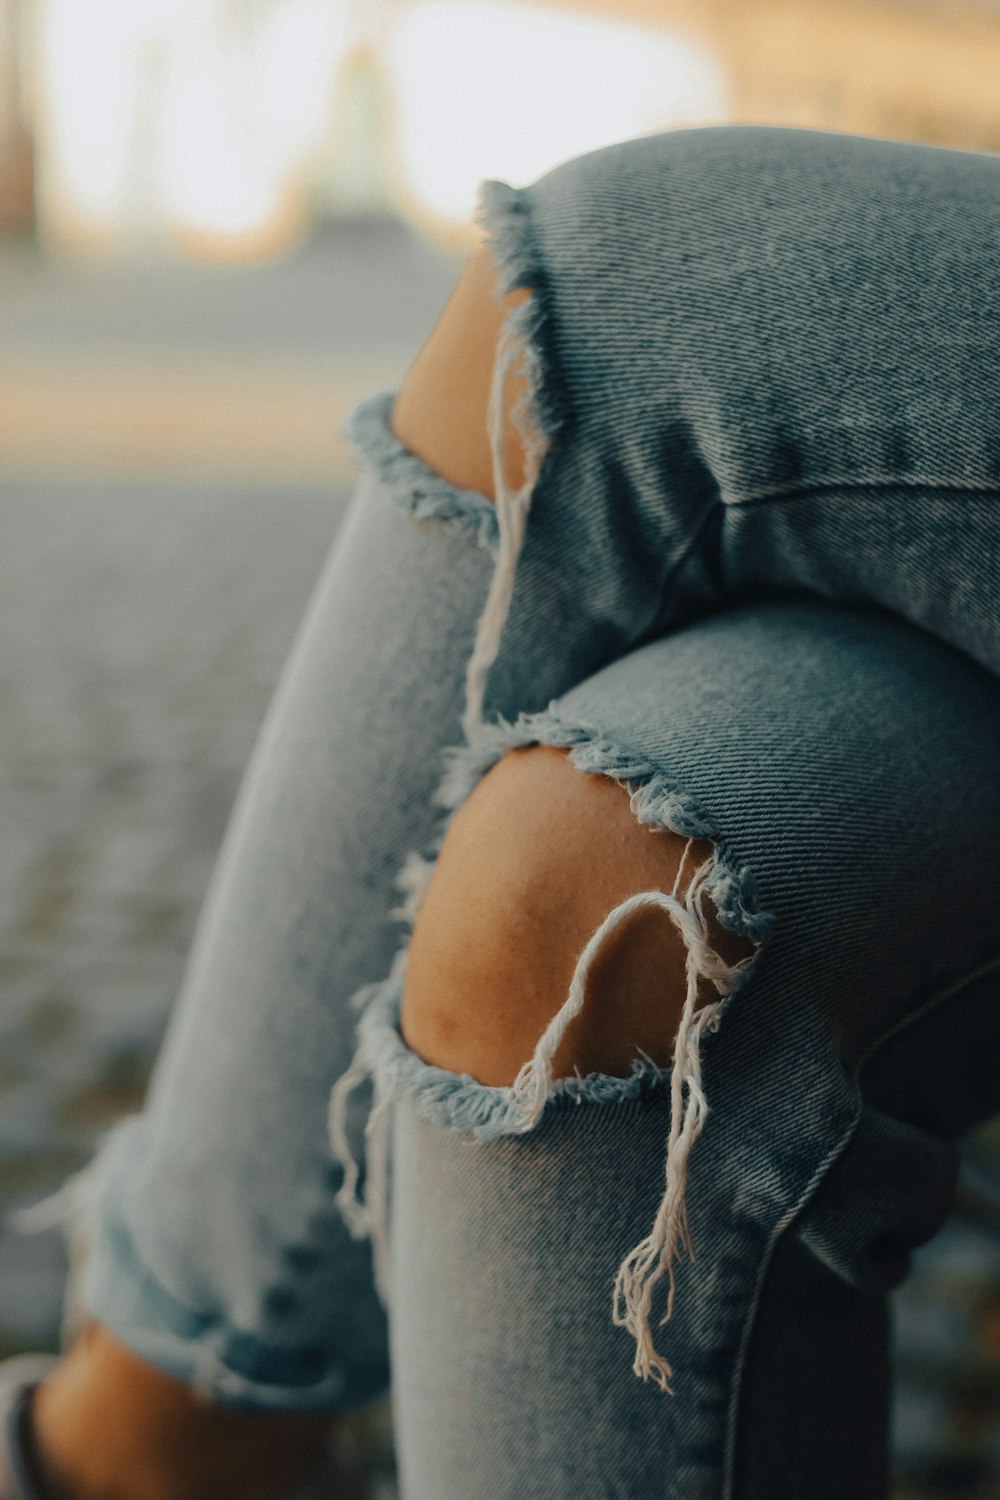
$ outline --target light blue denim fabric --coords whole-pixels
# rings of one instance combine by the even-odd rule
[[[498,469],[498,505],[444,483],[389,434],[390,393],[375,394],[354,415],[351,431],[366,468],[245,780],[147,1108],[111,1135],[89,1179],[87,1307],[150,1360],[234,1403],[272,1407],[350,1407],[392,1382],[404,1500],[648,1497],[694,1500],[881,1500],[885,1493],[886,1293],[949,1209],[958,1136],[1000,1108],[1000,916],[994,882],[1000,815],[1000,358],[1000,159],[915,145],[767,127],[713,127],[634,141],[570,162],[523,191],[487,184],[483,210],[508,286],[534,289],[511,320],[501,363],[524,352],[533,388],[524,423],[544,447],[537,482],[512,495]],[[521,1089],[493,1089],[424,1065],[397,1029],[410,924],[453,813],[511,744],[565,745],[576,765],[629,785],[637,818],[715,844],[703,886],[726,925],[759,945],[752,965],[735,973],[714,961],[692,902],[663,897],[720,1000],[679,1038],[674,1074],[638,1062],[630,1077],[550,1081],[538,1065]],[[651,1271],[628,1280],[624,1328],[611,1318],[616,1276],[659,1221]],[[647,1331],[671,1369],[667,1395],[641,1345]],[[667,1270],[677,1276],[671,1319],[661,1327]],[[695,1258],[684,1255],[679,1212],[686,1211]]]

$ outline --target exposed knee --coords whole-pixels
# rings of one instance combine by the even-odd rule
[[[713,853],[711,845],[637,823],[627,789],[604,775],[579,772],[562,749],[537,744],[508,752],[489,770],[453,819],[427,888],[411,940],[402,1008],[402,1030],[408,1045],[426,1061],[492,1085],[510,1085],[565,999],[581,950],[612,909],[631,895],[653,889],[683,893],[696,869]],[[684,939],[665,909],[648,907],[630,913],[602,945],[587,977],[583,1010],[569,1027],[552,1061],[555,1077],[596,1071],[624,1075],[640,1052],[668,1066],[686,991]],[[735,962],[750,951],[750,944],[712,923],[712,942],[726,962]],[[705,1000],[716,993],[706,985]]]
[[[437,324],[407,374],[394,403],[390,426],[400,442],[449,482],[495,499],[493,460],[488,421],[490,395],[499,332],[508,312],[530,294],[523,289],[498,297],[498,272],[490,245],[484,244],[470,257]],[[525,463],[523,440],[511,414],[524,389],[524,377],[514,368],[505,383],[502,406],[504,411],[503,450],[506,473],[515,489],[524,481]]]

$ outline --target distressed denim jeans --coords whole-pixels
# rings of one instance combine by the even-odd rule
[[[146,1108],[111,1132],[80,1190],[88,1246],[81,1302],[146,1358],[227,1402],[264,1408],[350,1408],[391,1387],[403,1499],[884,1500],[889,1292],[949,1211],[961,1134],[1000,1110],[1000,908],[995,897],[1000,775],[1000,158],[824,132],[752,126],[672,131],[574,159],[523,190],[487,182],[482,212],[507,288],[531,288],[501,337],[495,388],[518,361],[528,374],[526,482],[509,485],[493,411],[497,504],[445,482],[390,433],[391,391],[362,402],[350,424],[364,471],[245,776]],[[637,1058],[630,1074],[552,1079],[553,1040],[579,1003],[588,962],[624,912],[614,909],[586,947],[568,996],[509,1089],[432,1067],[408,1049],[398,1025],[410,930],[454,811],[509,747],[534,743],[564,746],[575,766],[626,785],[637,820],[713,846],[689,890],[643,893],[670,913],[687,945],[689,991],[670,1069]],[[731,968],[710,947],[705,902],[754,949]],[[693,1004],[699,979],[715,987],[711,1004]]]

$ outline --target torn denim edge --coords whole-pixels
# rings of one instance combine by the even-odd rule
[[[712,844],[713,854],[694,873],[683,899],[674,892],[642,891],[616,906],[592,936],[580,956],[567,997],[512,1086],[497,1088],[425,1063],[405,1046],[398,1023],[410,939],[399,950],[387,980],[364,987],[357,1056],[330,1096],[330,1139],[345,1174],[336,1202],[353,1235],[371,1237],[380,1290],[388,1306],[385,1162],[377,1165],[380,1200],[358,1197],[359,1170],[350,1153],[345,1127],[347,1094],[366,1077],[374,1082],[381,1151],[386,1150],[383,1111],[396,1097],[411,1096],[423,1116],[480,1144],[534,1129],[547,1106],[568,1102],[597,1104],[635,1097],[644,1087],[670,1081],[671,1119],[665,1163],[665,1190],[650,1235],[625,1256],[616,1276],[612,1318],[631,1332],[637,1344],[633,1372],[671,1394],[672,1366],[655,1348],[650,1325],[654,1290],[665,1277],[668,1289],[664,1324],[673,1313],[675,1260],[682,1250],[693,1256],[685,1203],[689,1155],[710,1111],[701,1086],[700,1038],[718,1028],[729,1000],[745,982],[773,926],[774,914],[760,910],[752,871],[736,863],[712,818],[669,775],[645,758],[614,742],[595,726],[559,719],[552,703],[546,711],[486,724],[477,743],[446,747],[444,773],[433,799],[445,812],[431,847],[407,855],[396,884],[408,894],[403,912],[412,929],[449,825],[480,779],[507,750],[538,743],[566,748],[576,769],[607,775],[627,789],[637,822]],[[610,930],[640,904],[664,908],[680,931],[687,951],[687,994],[670,1070],[637,1058],[626,1078],[603,1074],[553,1079],[550,1060],[569,1023],[581,1009],[587,968]],[[721,925],[751,941],[754,952],[732,965],[724,963],[709,941],[705,900],[711,901]],[[698,1006],[698,980],[709,979],[721,998]]]
[[[774,914],[760,910],[755,880],[749,866],[737,864],[716,823],[677,782],[649,760],[615,743],[596,726],[562,719],[551,704],[545,712],[521,713],[513,723],[501,717],[486,726],[479,743],[451,745],[441,751],[445,769],[431,800],[447,812],[428,848],[408,852],[396,876],[396,886],[407,898],[392,914],[413,925],[449,825],[479,780],[507,750],[539,743],[568,749],[570,759],[579,771],[605,774],[628,788],[632,813],[640,824],[669,830],[689,840],[711,840],[715,851],[713,866],[706,876],[705,895],[713,901],[721,925],[752,942],[759,950],[774,926]],[[369,994],[379,986],[367,986]]]
[[[498,296],[522,289],[530,290],[531,297],[513,312],[514,325],[523,342],[527,383],[523,407],[513,413],[551,446],[568,419],[569,404],[556,351],[556,322],[549,275],[535,236],[527,189],[515,189],[503,181],[488,179],[481,183],[476,219],[484,230],[499,272]]]
[[[468,534],[475,543],[495,556],[499,542],[498,516],[494,504],[480,492],[462,488],[444,479],[397,439],[390,427],[391,411],[397,392],[392,388],[377,391],[365,397],[352,408],[344,422],[343,435],[354,450],[362,466],[383,484],[393,501],[416,519],[449,523]]]
[[[479,1145],[525,1131],[521,1112],[510,1087],[485,1085],[468,1074],[458,1074],[425,1062],[407,1046],[399,1028],[404,983],[402,975],[394,975],[384,982],[360,1022],[358,1032],[379,1099],[413,1098],[418,1112],[433,1123],[470,1136]],[[627,1076],[593,1073],[554,1080],[546,1102],[552,1106],[613,1103],[636,1098],[648,1087],[669,1082],[670,1072],[647,1059],[636,1058]]]
[[[551,290],[533,232],[526,191],[490,179],[481,184],[477,219],[485,231],[499,273],[496,291],[497,298],[524,288],[530,294],[507,313],[499,333],[491,380],[487,416],[499,537],[496,564],[466,671],[466,701],[461,723],[466,742],[474,744],[485,734],[484,705],[488,673],[497,656],[514,589],[518,561],[524,546],[530,508],[537,501],[556,438],[564,422],[566,406],[555,353]],[[508,422],[518,431],[523,451],[523,476],[516,486],[507,471],[506,438]],[[508,380],[519,372],[524,381],[509,412],[506,403]]]

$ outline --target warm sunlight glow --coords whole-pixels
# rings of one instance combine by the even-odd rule
[[[562,160],[610,142],[680,124],[724,119],[727,108],[725,83],[718,68],[704,49],[663,31],[526,4],[484,0],[427,0],[404,7],[386,52],[397,119],[396,153],[405,183],[422,208],[440,219],[464,223],[474,209],[478,181],[492,175],[522,185]]]
[[[170,216],[189,227],[231,234],[249,233],[263,225],[279,206],[288,180],[294,177],[324,129],[335,70],[341,59],[345,37],[344,8],[325,0],[296,0],[257,11],[257,24],[241,38],[219,25],[208,27],[202,10],[199,25],[188,25],[165,93],[163,123],[165,196]]]
[[[35,53],[39,101],[39,216],[44,234],[67,248],[170,241],[196,254],[264,254],[290,247],[302,230],[318,187],[351,165],[372,205],[392,206],[433,230],[469,224],[480,179],[492,175],[523,184],[561,160],[612,141],[674,125],[724,119],[727,111],[726,85],[712,57],[692,42],[664,31],[527,3],[494,0],[173,0],[37,0]],[[358,77],[369,82],[372,108],[360,114],[346,107]]]
[[[38,70],[44,108],[42,192],[60,213],[93,228],[142,239],[177,229],[237,238],[258,233],[279,213],[288,188],[322,137],[347,36],[347,11],[334,0],[277,0],[269,5],[225,6],[191,0],[104,0],[96,9],[72,0],[43,0],[38,25]]]

